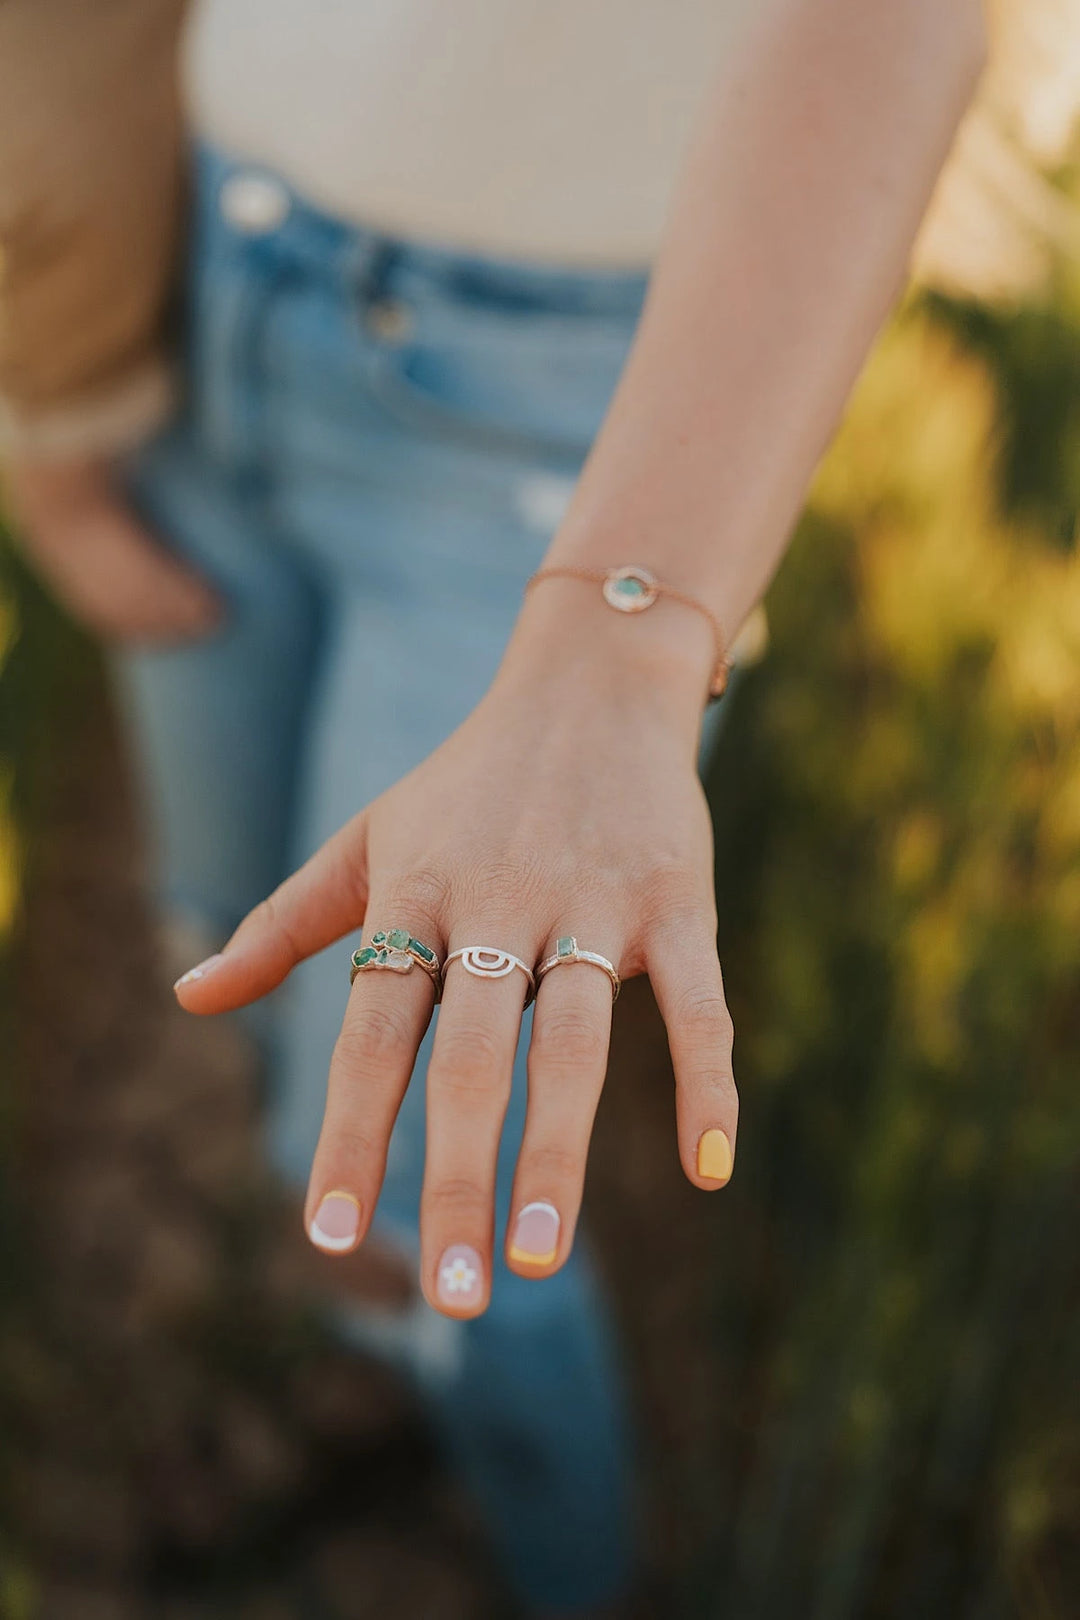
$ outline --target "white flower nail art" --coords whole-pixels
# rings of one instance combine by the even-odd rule
[[[459,1256],[442,1268],[440,1275],[443,1286],[447,1293],[468,1293],[476,1282],[478,1273],[463,1257]]]

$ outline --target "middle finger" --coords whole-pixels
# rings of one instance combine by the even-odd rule
[[[427,1149],[421,1210],[422,1284],[429,1302],[445,1313],[471,1317],[485,1309],[490,1296],[496,1173],[501,1132],[511,1089],[513,1065],[530,980],[520,967],[508,966],[511,954],[532,967],[535,950],[510,928],[489,922],[455,929],[445,970],[443,997],[427,1079]],[[450,959],[461,947],[486,947],[493,954],[475,959]]]

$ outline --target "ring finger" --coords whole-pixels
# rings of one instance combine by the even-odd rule
[[[515,1178],[506,1246],[507,1265],[522,1276],[549,1276],[569,1255],[582,1198],[589,1144],[606,1073],[612,1018],[612,981],[596,964],[570,961],[558,965],[545,976],[538,992],[528,1061],[529,1097],[526,1125]],[[613,930],[598,930],[588,943],[616,962],[620,956]]]

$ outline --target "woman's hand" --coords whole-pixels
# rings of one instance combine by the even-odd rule
[[[648,971],[668,1029],[676,1076],[679,1152],[692,1183],[714,1189],[730,1175],[738,1106],[731,1066],[732,1033],[716,952],[710,817],[695,769],[698,725],[712,651],[707,626],[667,603],[630,624],[601,605],[576,582],[551,582],[533,593],[494,687],[462,727],[423,764],[350,822],[243,922],[222,953],[178,982],[183,1007],[204,1014],[234,1008],[268,992],[300,961],[364,922],[368,932],[402,926],[443,953],[469,945],[498,947],[534,965],[567,933],[614,962],[624,977]],[[490,1288],[497,1153],[526,989],[523,973],[484,981],[456,962],[449,965],[428,1080],[428,1142],[422,1208],[422,1285],[429,1302],[452,1315],[472,1316],[485,1309]],[[613,988],[603,970],[579,964],[550,971],[539,988],[529,1059],[529,1103],[507,1238],[508,1263],[523,1276],[547,1276],[567,1259],[579,1210],[589,1141],[607,1062]],[[331,1066],[326,1113],[309,1185],[305,1219],[310,1233],[325,1199],[320,1225],[344,1252],[363,1240],[381,1186],[389,1136],[432,1010],[432,984],[418,968],[406,974],[370,970],[356,975]],[[516,1217],[537,1203],[556,1212],[535,1211],[514,1238]]]
[[[76,620],[107,639],[159,642],[182,641],[209,634],[221,620],[221,606],[210,587],[182,563],[176,560],[146,531],[118,492],[108,465],[95,460],[15,463],[5,472],[22,544],[33,566]]]

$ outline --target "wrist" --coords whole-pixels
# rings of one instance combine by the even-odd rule
[[[616,611],[606,603],[598,583],[559,577],[539,581],[526,595],[499,677],[505,684],[564,684],[575,693],[575,701],[594,701],[641,713],[654,712],[665,722],[696,736],[716,659],[715,639],[707,619],[676,602],[659,599],[645,612],[629,614]]]

